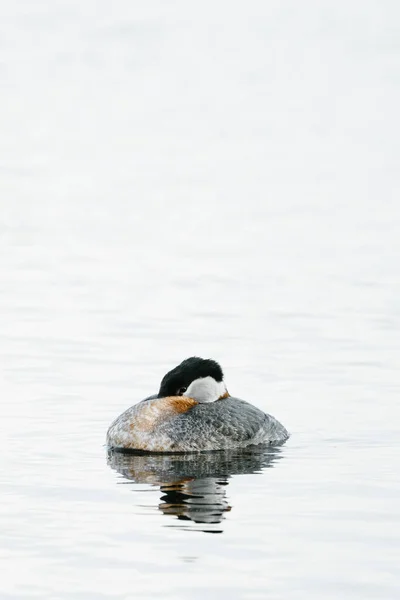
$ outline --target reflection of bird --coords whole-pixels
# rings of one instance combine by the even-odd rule
[[[226,498],[226,487],[232,475],[257,473],[270,466],[281,457],[279,449],[258,448],[224,451],[209,453],[175,454],[126,454],[110,451],[108,455],[108,464],[125,478],[134,482],[158,485],[162,493],[161,502],[158,507],[164,514],[174,515],[181,519],[209,525],[220,523],[223,519],[223,514],[231,509]]]
[[[198,523],[208,524],[221,522],[223,517],[223,513],[232,509],[226,499],[225,487],[228,483],[227,479],[217,480],[219,479],[210,477],[202,479],[195,479],[176,484],[159,486],[164,495],[160,498],[162,502],[159,505],[159,509],[165,514],[175,515],[182,520],[188,520]]]
[[[241,448],[262,444],[283,444],[289,435],[285,428],[273,417],[244,401],[230,396],[224,383],[222,369],[216,361],[192,357],[184,361],[164,376],[157,396],[152,396],[128,409],[113,422],[107,433],[107,444],[109,448],[125,450],[140,450],[154,452],[187,452]]]

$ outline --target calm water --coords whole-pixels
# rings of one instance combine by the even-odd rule
[[[0,469],[1,599],[68,599],[193,598],[394,600],[399,597],[400,469],[399,399],[400,315],[399,38],[400,9],[397,1],[212,2],[52,1],[29,2],[0,2]],[[192,354],[216,358],[224,366],[228,390],[278,417],[293,435],[280,450],[194,456],[108,456],[103,444],[108,423],[128,406],[156,391],[163,373]]]

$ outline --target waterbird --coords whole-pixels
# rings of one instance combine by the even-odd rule
[[[265,413],[253,405],[229,394],[224,379],[222,367],[214,360],[194,356],[186,359],[166,374],[162,379],[158,394],[150,396],[123,412],[110,426],[107,432],[107,446],[109,450],[164,453],[165,452],[197,452],[246,448],[251,446],[283,444],[289,438],[289,433],[281,423],[271,415]]]

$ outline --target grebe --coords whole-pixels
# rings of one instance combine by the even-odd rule
[[[162,379],[158,395],[151,396],[128,409],[113,422],[107,431],[107,445],[110,450],[157,452],[195,452],[244,448],[249,446],[262,444],[276,445],[284,443],[290,435],[283,425],[274,418],[247,402],[230,396],[224,383],[222,369],[216,361],[192,356],[167,373]]]

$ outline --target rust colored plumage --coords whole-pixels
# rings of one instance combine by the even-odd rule
[[[194,406],[198,404],[198,402],[191,398],[184,396],[172,396],[164,399],[168,404],[168,408],[172,409],[173,412],[180,413],[184,413]]]
[[[146,433],[151,433],[162,422],[175,415],[187,412],[189,409],[198,404],[194,399],[183,396],[169,396],[171,397],[159,398],[151,401],[142,405],[129,424],[130,430]]]

